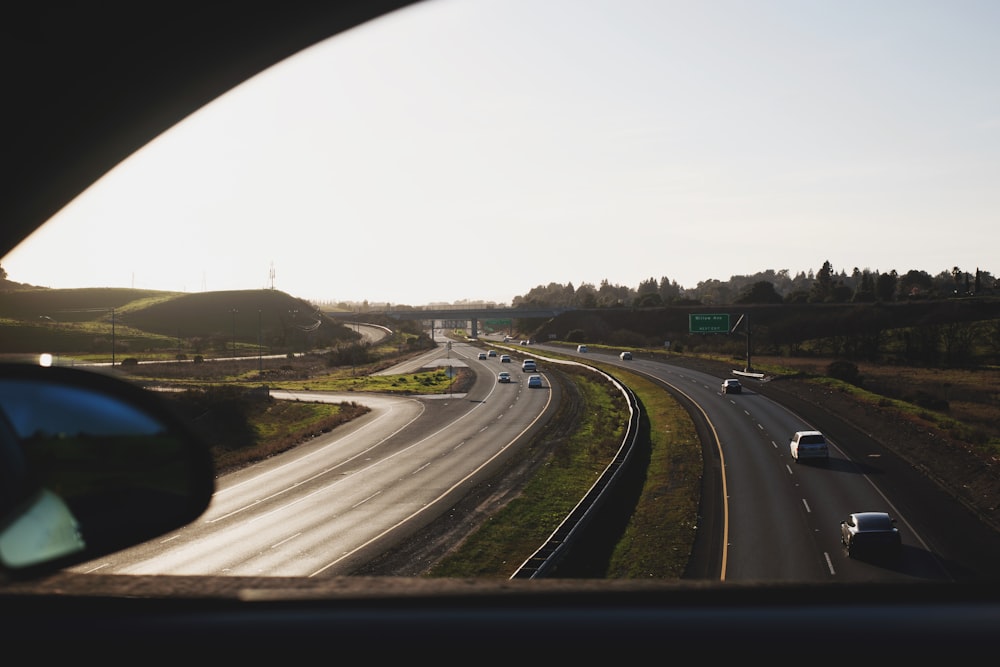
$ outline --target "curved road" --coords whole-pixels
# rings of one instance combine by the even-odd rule
[[[954,581],[970,577],[969,566],[939,553],[932,546],[967,539],[950,531],[942,513],[953,505],[941,490],[928,483],[908,493],[937,497],[941,516],[911,516],[901,508],[914,505],[894,499],[904,497],[901,485],[915,482],[890,475],[869,452],[857,450],[855,456],[833,439],[829,463],[795,463],[787,446],[793,431],[817,427],[756,390],[760,382],[745,378],[743,394],[721,394],[722,377],[638,357],[626,362],[611,354],[591,351],[583,355],[565,347],[538,345],[536,354],[542,356],[546,349],[581,360],[590,358],[644,375],[701,406],[709,426],[714,454],[718,458],[721,546],[719,579],[738,582],[859,582]],[[904,546],[899,563],[880,563],[848,558],[840,542],[840,523],[850,511],[888,511],[897,518]],[[981,571],[971,576],[993,576]]]
[[[421,360],[422,365],[467,365],[475,370],[477,379],[469,394],[399,397],[355,393],[322,395],[322,400],[364,402],[373,412],[285,454],[220,478],[211,505],[196,522],[156,540],[73,569],[77,571],[111,574],[225,575],[242,576],[324,576],[348,574],[365,562],[416,531],[452,505],[465,489],[518,451],[544,423],[558,404],[558,388],[529,389],[518,363],[500,364],[497,358],[477,360],[478,348],[455,343],[450,350],[443,346]],[[496,372],[509,368],[515,380],[509,384],[496,383]],[[321,396],[311,391],[302,398],[317,401]]]

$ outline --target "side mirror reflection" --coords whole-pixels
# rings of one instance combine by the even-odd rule
[[[91,559],[156,537],[196,519],[207,507],[214,489],[214,472],[208,447],[161,403],[157,395],[114,377],[79,369],[12,364],[0,366],[0,567],[7,577],[29,576]]]

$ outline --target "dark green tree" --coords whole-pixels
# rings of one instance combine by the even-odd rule
[[[637,308],[661,307],[663,303],[659,293],[655,292],[649,293],[647,292],[636,297],[633,305]]]
[[[810,301],[818,303],[826,302],[832,298],[833,294],[834,281],[832,264],[828,261],[824,261],[822,266],[815,276],[810,293]]]
[[[927,272],[919,270],[910,270],[898,279],[898,292],[901,297],[906,298],[918,298],[927,296],[933,291],[933,278]]]
[[[735,303],[740,304],[778,304],[783,302],[783,298],[776,290],[774,284],[768,281],[759,281],[746,288],[740,296],[736,299]]]
[[[898,275],[894,269],[888,273],[881,273],[876,277],[875,284],[875,292],[877,300],[884,302],[889,302],[894,301],[897,293],[898,281]]]
[[[857,302],[868,303],[876,301],[875,276],[868,270],[863,271],[858,274],[856,269],[857,284],[851,301]]]

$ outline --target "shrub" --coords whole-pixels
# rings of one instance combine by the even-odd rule
[[[915,392],[904,396],[903,400],[925,409],[940,412],[947,412],[950,407],[949,402],[945,399],[923,390],[919,390]]]
[[[861,386],[862,378],[859,372],[857,365],[851,362],[843,360],[837,360],[828,364],[826,371],[827,376],[836,379],[846,382],[856,386]]]

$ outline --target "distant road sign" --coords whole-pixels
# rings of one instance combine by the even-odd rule
[[[730,333],[730,318],[729,314],[689,314],[689,333]]]

